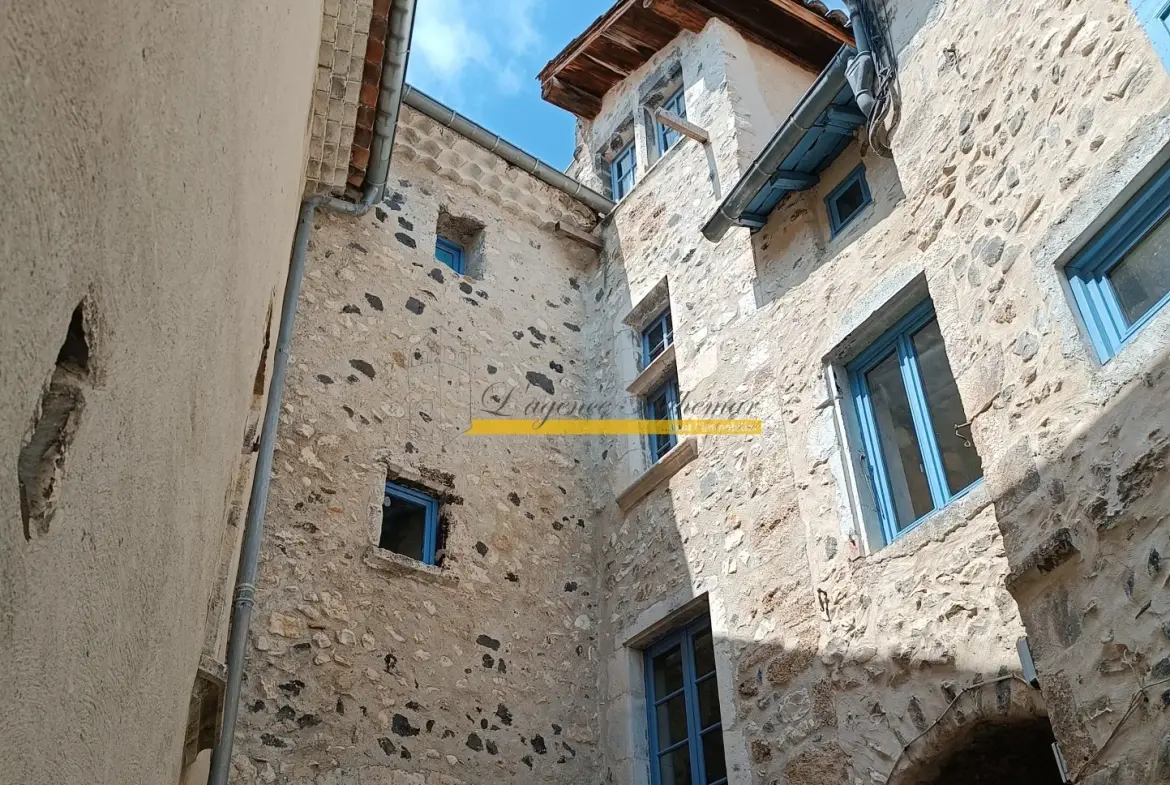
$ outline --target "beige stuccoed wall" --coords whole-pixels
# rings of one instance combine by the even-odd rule
[[[227,520],[250,469],[244,434],[259,410],[252,391],[271,306],[274,331],[301,187],[307,121],[321,15],[320,3],[278,5],[253,2],[154,3],[117,0],[106,3],[8,3],[0,12],[0,105],[0,173],[9,195],[0,223],[0,334],[0,466],[0,647],[3,651],[0,781],[29,785],[84,782],[126,785],[167,785],[178,782],[189,699],[202,650],[222,658],[220,638],[204,626],[223,551],[230,554],[237,533]],[[80,420],[65,457],[54,518],[26,541],[14,469],[74,310],[84,299],[91,354]]]
[[[559,220],[589,231],[595,221],[584,207],[407,107],[402,110],[388,195],[363,219],[323,217],[312,241],[297,321],[261,565],[260,589],[234,766],[236,783],[448,785],[513,782],[579,783],[594,780],[598,768],[596,523],[588,511],[587,439],[541,436],[486,437],[466,435],[472,417],[523,417],[527,405],[580,402],[590,381],[582,331],[585,315],[583,278],[596,263],[596,252],[554,231]],[[386,480],[399,472],[440,499],[441,565],[428,568],[375,547]],[[483,226],[464,277],[434,259],[437,224],[441,210]]]

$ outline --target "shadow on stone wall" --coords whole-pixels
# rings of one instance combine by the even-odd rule
[[[987,672],[865,652],[843,658],[820,649],[788,648],[774,641],[752,642],[725,639],[719,643],[733,650],[734,689],[738,712],[734,726],[746,742],[754,782],[794,785],[849,785],[859,778],[883,785],[960,785],[995,781],[1001,785],[1058,785],[1061,781],[1051,747],[1054,740],[1041,692],[1023,681],[1016,669],[990,664]]]
[[[1143,781],[1156,768],[1160,780],[1170,777],[1170,629],[1170,568],[1170,527],[1165,523],[1170,502],[1170,409],[1170,360],[1164,352],[1136,379],[1103,404],[1050,450],[1039,437],[1022,436],[988,474],[1011,569],[1006,584],[1019,605],[1057,733],[1071,769],[1114,771],[1125,782]],[[1010,407],[1014,396],[1027,393],[1007,388],[995,404]],[[1125,723],[1105,749],[1101,748],[1126,715]]]

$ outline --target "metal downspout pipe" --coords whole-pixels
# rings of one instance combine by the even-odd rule
[[[853,47],[843,46],[802,98],[792,113],[768,143],[714,214],[702,228],[703,235],[711,242],[719,242],[736,222],[753,198],[767,183],[785,159],[794,149],[820,115],[829,107],[838,93],[846,84],[846,65],[854,53]]]
[[[582,202],[604,217],[615,207],[614,202],[564,174],[553,166],[531,155],[412,86],[407,85],[401,100],[407,105],[491,152],[547,184]]]
[[[869,120],[873,115],[876,102],[873,90],[876,76],[876,71],[869,33],[866,23],[861,0],[846,0],[850,15],[850,24],[856,43],[856,54],[849,63],[846,69],[846,77],[853,91],[858,107]]]
[[[373,141],[361,200],[355,203],[324,195],[311,196],[302,203],[294,239],[282,305],[272,376],[267,395],[264,417],[245,524],[235,588],[227,655],[227,680],[219,739],[213,753],[208,785],[228,785],[234,736],[241,698],[250,623],[253,610],[264,519],[269,491],[285,381],[287,374],[296,309],[317,208],[345,215],[362,216],[381,198],[385,190],[405,79],[417,0],[396,0],[391,5]]]

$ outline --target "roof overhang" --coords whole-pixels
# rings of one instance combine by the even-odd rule
[[[604,94],[648,61],[683,31],[700,32],[712,17],[723,20],[747,38],[815,73],[821,70],[841,45],[853,43],[844,12],[830,10],[818,0],[620,0],[555,57],[539,74],[544,99],[587,120],[599,114]]]
[[[866,119],[856,104],[853,92],[845,76],[846,65],[855,52],[851,47],[842,47],[746,171],[701,231],[712,242],[719,242],[729,229],[735,225],[758,229],[765,224],[769,214],[789,193],[810,189],[819,182],[819,176],[851,142],[855,130],[865,124]]]

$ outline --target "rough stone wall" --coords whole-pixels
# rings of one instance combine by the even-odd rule
[[[588,158],[620,122],[632,92],[666,57],[681,56],[692,118],[714,135],[709,152],[687,140],[646,173],[605,226],[606,252],[591,285],[589,329],[599,382],[593,398],[632,414],[638,405],[624,390],[637,372],[635,334],[622,320],[665,276],[669,282],[681,391],[696,400],[752,401],[765,433],[756,438],[700,438],[697,459],[625,516],[611,500],[648,465],[638,440],[600,440],[593,457],[603,477],[593,500],[603,517],[603,728],[609,773],[619,781],[644,781],[646,760],[637,666],[622,644],[706,592],[719,646],[728,765],[765,783],[909,779],[982,720],[1025,719],[1047,713],[1074,769],[1103,744],[1138,686],[1165,676],[1164,523],[1158,514],[1165,439],[1159,407],[1167,315],[1104,369],[1094,364],[1060,285],[1056,264],[1071,255],[1076,241],[1155,159],[1166,138],[1165,74],[1126,5],[1084,1],[1055,8],[1012,6],[1001,16],[953,3],[894,3],[894,32],[902,58],[903,119],[891,162],[852,147],[824,174],[822,187],[789,201],[754,240],[738,229],[713,248],[697,232],[734,181],[739,147],[722,129],[744,125],[753,105],[745,89],[714,89],[729,70],[712,27],[691,42],[687,35],[612,92],[598,120],[580,125],[577,174],[589,178]],[[872,540],[854,503],[825,366],[864,346],[897,298],[932,297],[985,470],[986,482],[889,547]],[[1165,728],[1158,688],[1099,759],[1127,782],[1162,767]],[[841,236],[830,239],[822,196],[863,159],[876,203]],[[1015,679],[1021,614],[1004,584],[1019,598],[1042,673],[1043,696]],[[964,688],[1002,678],[964,693],[947,722],[914,741]],[[828,620],[820,615],[816,590],[823,590]],[[1068,544],[1060,531],[1079,521]],[[1072,566],[1038,577],[1066,559]]]
[[[1014,642],[1022,632],[1017,612],[1002,584],[1007,566],[988,496],[980,493],[891,548],[856,561],[842,532],[849,524],[834,453],[835,432],[822,358],[856,314],[847,307],[849,293],[868,289],[874,276],[847,250],[859,229],[831,244],[810,214],[824,193],[806,196],[773,231],[754,239],[738,229],[716,247],[702,239],[699,228],[733,184],[744,154],[729,131],[749,124],[762,99],[746,90],[694,91],[719,71],[725,41],[682,58],[689,105],[715,137],[711,151],[686,140],[643,179],[605,226],[606,256],[591,286],[589,326],[600,379],[596,397],[638,407],[624,390],[635,374],[635,332],[621,320],[665,275],[669,284],[681,392],[695,403],[747,403],[765,426],[759,437],[700,437],[696,460],[623,517],[612,497],[648,465],[639,442],[619,439],[600,442],[595,470],[608,477],[595,499],[609,528],[600,548],[605,591],[602,654],[609,665],[602,688],[607,765],[618,781],[645,782],[644,710],[638,680],[625,673],[631,657],[622,644],[688,601],[706,593],[717,641],[726,751],[733,781],[819,783],[884,778],[905,744],[945,709],[958,689],[1017,667]],[[967,718],[1026,717],[1043,711],[1039,697],[1023,685],[1007,681],[977,689],[964,708]],[[802,284],[755,262],[771,253],[785,260],[786,269],[837,258],[832,275]],[[903,195],[893,166],[868,160],[876,197],[896,201]],[[871,228],[887,219],[893,207],[879,202],[864,219]],[[816,589],[826,592],[830,622],[820,619]],[[790,256],[781,238],[788,234],[804,245]],[[845,173],[858,162],[855,149],[838,163]],[[897,260],[875,255],[871,264],[894,266]],[[702,35],[727,36],[716,24]],[[921,746],[942,744],[942,733]],[[710,170],[726,174],[712,184]]]
[[[1170,336],[1170,314],[1161,313],[1112,361],[1100,365],[1080,329],[1059,268],[1168,156],[1170,80],[1127,4],[1095,1],[1049,5],[1012,4],[997,19],[956,3],[939,4],[924,25],[913,8],[900,9],[906,120],[894,148],[916,234],[886,245],[887,253],[920,254],[926,261],[932,292],[951,290],[964,307],[943,331],[980,452],[1011,569],[1008,582],[1027,628],[1056,735],[1073,771],[1095,782],[1158,782],[1170,777],[1170,748],[1163,679],[1170,678],[1166,590],[1166,448],[1165,365]],[[1141,683],[1153,687],[1104,749]]]
[[[368,104],[368,96],[363,97],[363,79],[369,75],[375,100],[381,71],[383,47],[390,1],[383,0],[323,0],[318,58],[310,124],[310,140],[306,174],[306,187],[309,192],[324,191],[341,192],[346,187],[360,103]],[[367,158],[369,149],[367,140],[364,150]]]
[[[100,785],[168,785],[179,781],[190,695],[202,654],[221,658],[213,594],[240,535],[231,514],[250,482],[252,428],[272,360],[265,331],[275,329],[299,200],[320,15],[320,5],[219,2],[146,4],[117,0],[100,5],[54,2],[3,6],[0,98],[0,173],[23,194],[9,203],[2,221],[0,427],[4,480],[0,484],[0,645],[5,653],[0,781],[30,785],[84,782]],[[52,387],[63,381],[78,393],[52,465],[51,515],[22,520],[17,457],[59,410]],[[66,338],[77,306],[87,353]]]
[[[323,217],[315,231],[300,305],[261,566],[259,609],[249,654],[245,707],[233,762],[238,782],[331,783],[592,782],[598,767],[595,522],[589,512],[584,441],[561,437],[478,437],[465,435],[471,417],[522,416],[527,405],[580,400],[586,381],[583,278],[597,253],[553,231],[555,220],[574,220],[588,230],[588,214],[581,206],[408,109],[403,110],[388,197],[363,219]],[[397,473],[439,496],[443,555],[438,568],[425,567],[375,548],[385,481]],[[481,224],[479,269],[465,278],[433,259],[439,211]]]

